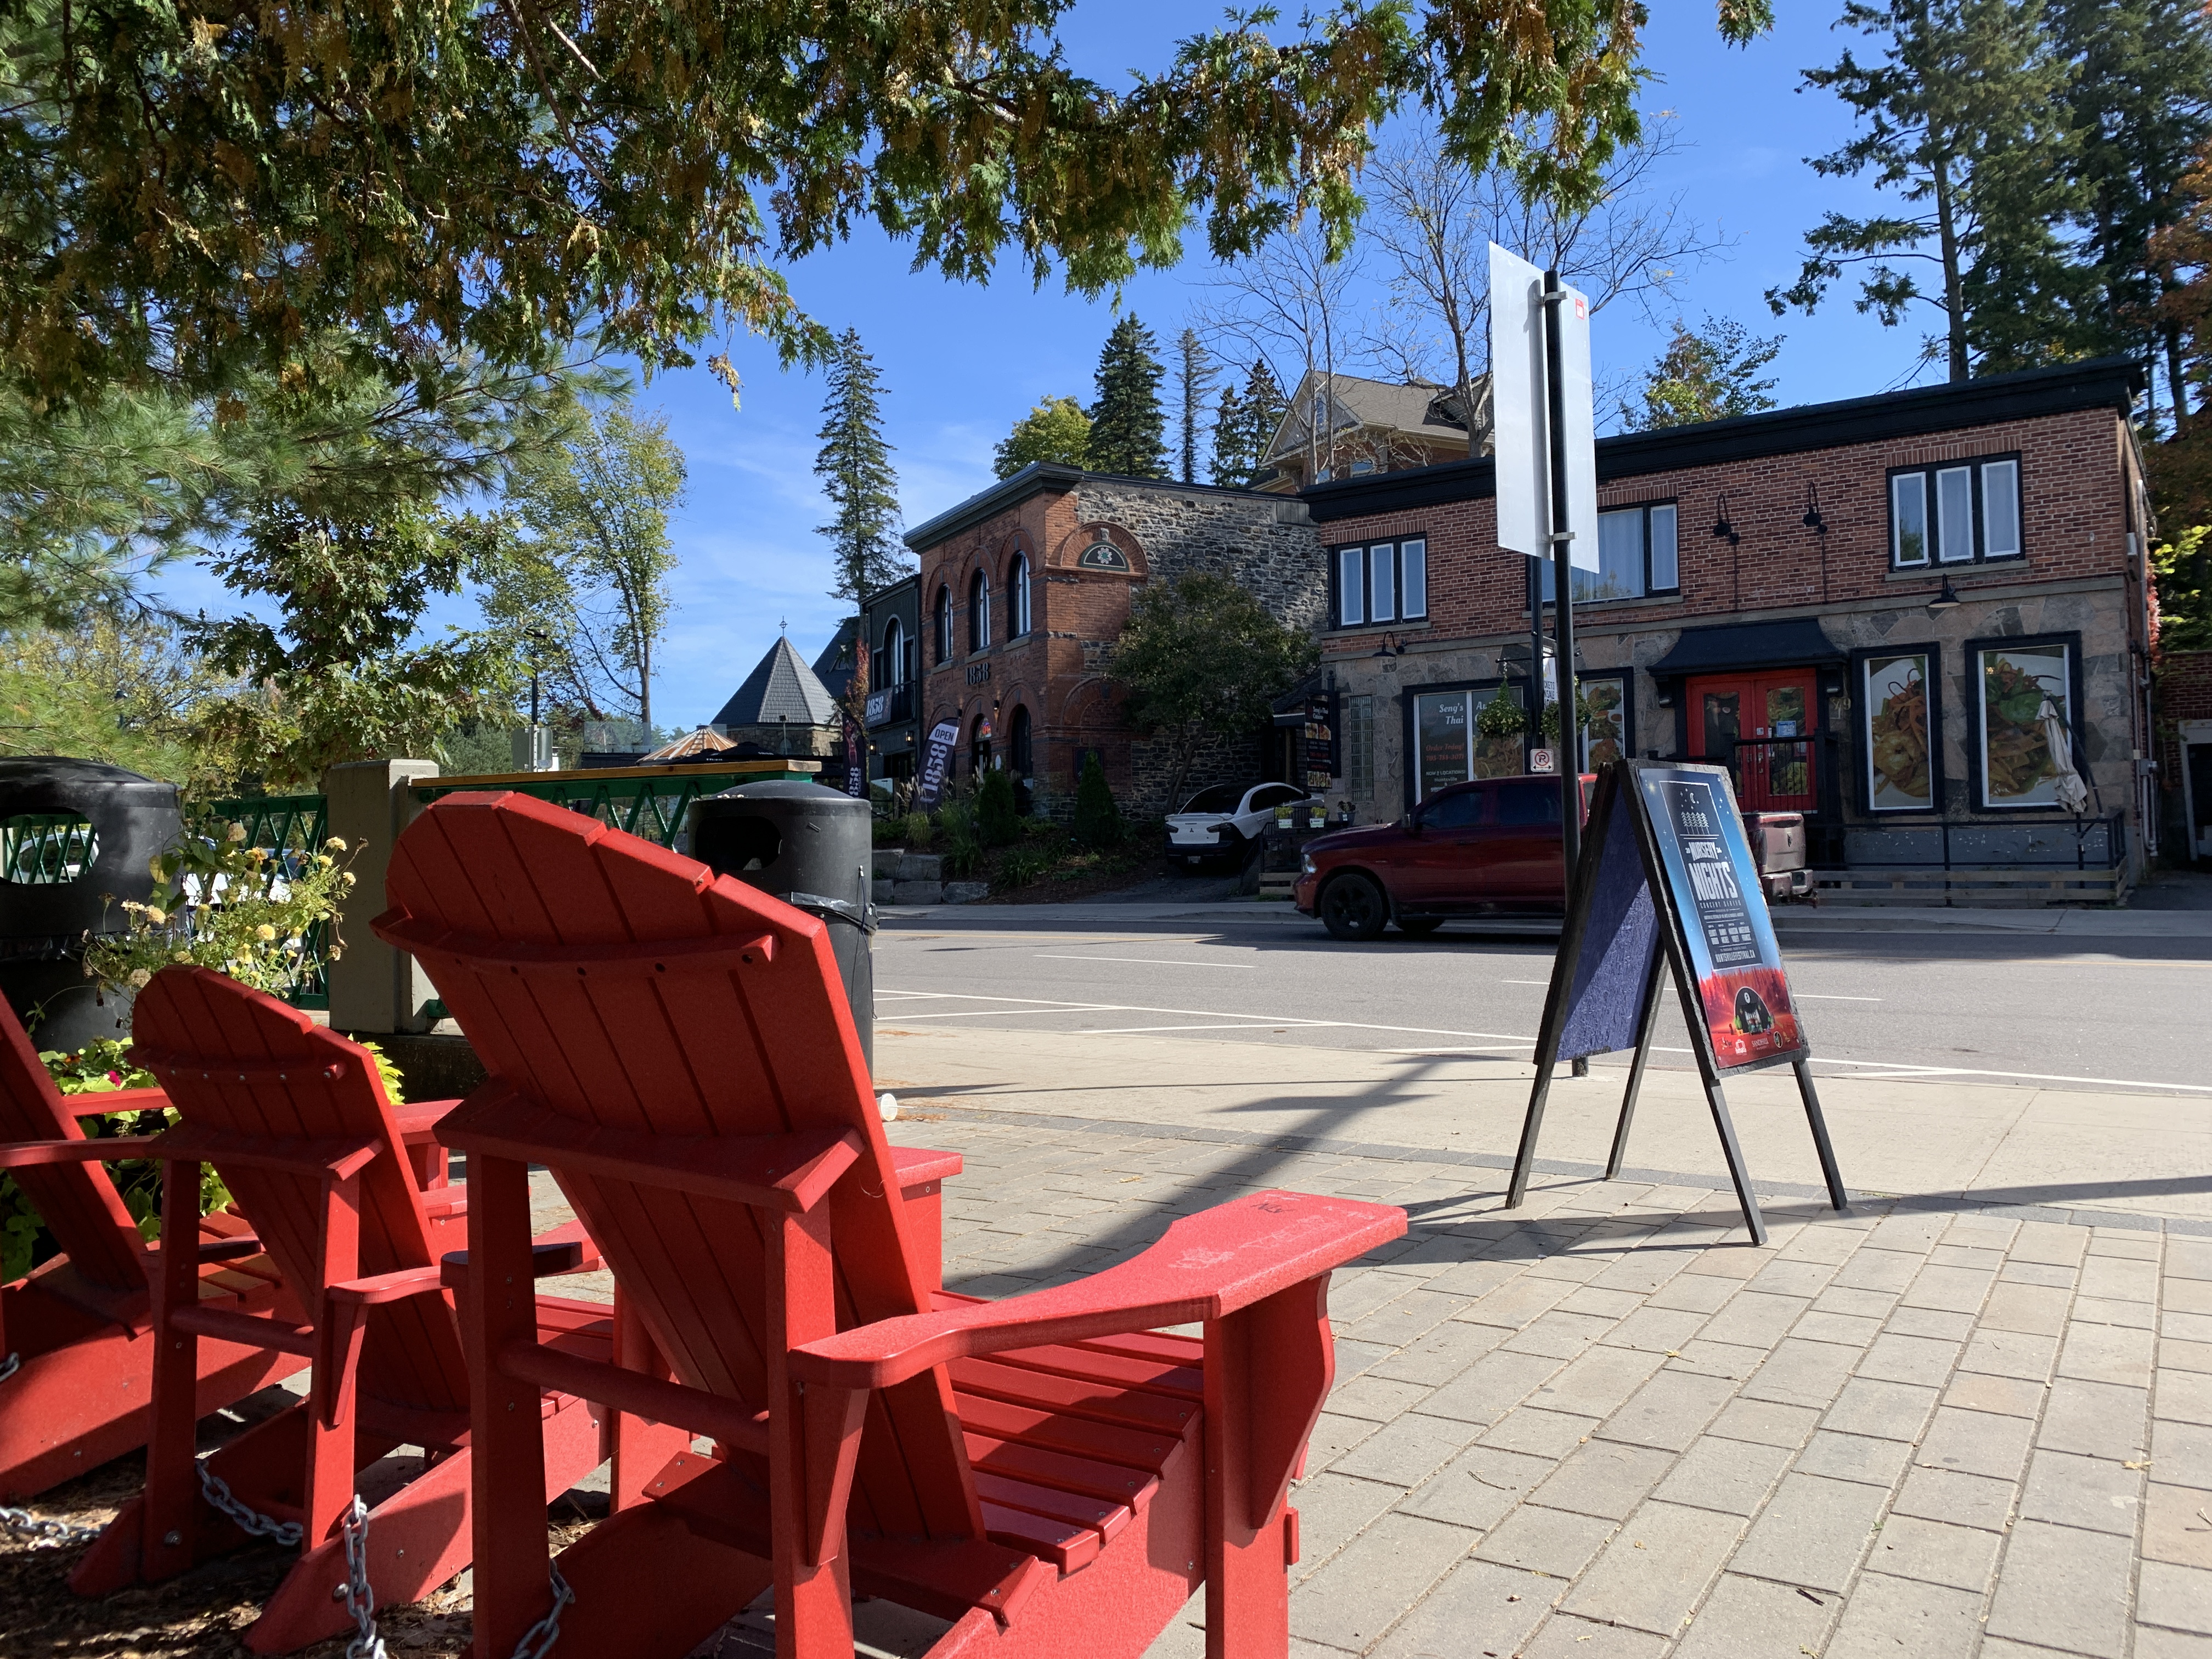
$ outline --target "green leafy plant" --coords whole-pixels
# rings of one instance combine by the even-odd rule
[[[1020,836],[1020,820],[1011,776],[1002,769],[987,769],[975,788],[975,803],[977,833],[985,848],[998,848],[1010,845]]]
[[[1477,711],[1475,723],[1477,734],[1488,738],[1503,738],[1521,735],[1527,728],[1527,716],[1518,702],[1513,699],[1502,684],[1491,700]]]
[[[281,994],[295,985],[307,969],[309,937],[319,928],[334,930],[340,900],[356,878],[337,859],[349,851],[343,839],[332,837],[313,854],[247,846],[244,825],[198,824],[149,865],[158,886],[146,902],[124,901],[127,926],[118,933],[88,933],[83,957],[85,974],[114,993],[143,988],[161,967],[185,963],[211,968],[264,992]],[[336,961],[343,946],[332,931],[324,957]]]
[[[1106,780],[1097,755],[1088,755],[1079,781],[1072,830],[1074,841],[1085,848],[1101,850],[1119,845],[1125,833],[1121,812]]]
[[[964,787],[948,793],[939,808],[936,824],[941,838],[942,872],[947,879],[964,878],[974,872],[982,857],[983,845],[978,829],[976,806],[973,793]]]

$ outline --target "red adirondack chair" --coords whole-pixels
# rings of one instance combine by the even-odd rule
[[[367,1051],[280,1002],[209,969],[174,967],[158,972],[135,1004],[133,1058],[159,1078],[184,1121],[149,1143],[165,1162],[163,1238],[191,1235],[201,1164],[213,1164],[298,1297],[295,1315],[260,1317],[191,1303],[189,1278],[162,1251],[147,1486],[85,1553],[70,1582],[88,1596],[173,1576],[239,1545],[251,1530],[300,1546],[301,1556],[246,1636],[256,1652],[286,1652],[347,1629],[345,1531],[360,1471],[402,1444],[424,1449],[427,1468],[367,1511],[368,1576],[377,1606],[414,1601],[469,1564],[471,1535],[470,1377],[440,1257],[462,1243],[467,1189],[442,1182],[446,1155],[421,1119],[430,1107],[395,1113]],[[296,1357],[313,1366],[308,1398],[248,1429],[198,1464],[189,1390],[196,1347],[209,1338]],[[544,1438],[546,1491],[535,1499],[534,1514],[606,1456],[594,1411],[571,1394],[532,1392],[520,1402]],[[613,1322],[603,1304],[521,1297],[521,1318],[553,1353],[604,1361],[611,1356]],[[596,1263],[580,1227],[537,1241],[538,1271],[559,1273]]]
[[[680,1655],[772,1585],[781,1656],[851,1659],[856,1591],[948,1620],[934,1659],[981,1653],[1095,1659],[1139,1655],[1203,1582],[1210,1654],[1282,1659],[1297,1523],[1284,1498],[1332,1379],[1326,1292],[1329,1271],[1405,1231],[1396,1207],[1267,1192],[1177,1222],[1142,1256],[1079,1284],[990,1305],[935,1290],[933,1217],[905,1201],[819,921],[649,843],[519,794],[461,794],[433,805],[396,842],[379,933],[418,956],[492,1075],[440,1128],[470,1159],[470,1322],[476,1482],[475,1653],[505,1659],[556,1620],[558,1654]],[[601,1248],[673,1381],[612,1370],[548,1348],[498,1287],[528,1271],[526,1165],[546,1164]],[[714,1440],[712,1458],[684,1448],[549,1570],[538,1419],[516,1406],[552,1384]],[[1203,1320],[1203,1342],[1152,1332]]]
[[[145,1156],[146,1138],[87,1139],[75,1113],[150,1109],[167,1103],[160,1090],[133,1090],[72,1097],[61,1095],[13,1012],[0,1004],[0,1164],[14,1176],[64,1250],[0,1291],[0,1501],[21,1501],[146,1443],[155,1350],[149,1280],[155,1260],[100,1162]],[[281,1297],[280,1273],[242,1218],[221,1212],[198,1221],[197,1260],[190,1265],[201,1306],[252,1314],[270,1311]],[[216,1340],[198,1352],[192,1410],[208,1414],[301,1369],[304,1358],[258,1346]]]

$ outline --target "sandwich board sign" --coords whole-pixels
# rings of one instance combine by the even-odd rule
[[[1560,1061],[1632,1048],[1633,1054],[1606,1176],[1618,1177],[1668,978],[1689,1024],[1693,1052],[1731,1180],[1753,1243],[1763,1244],[1767,1235],[1722,1091],[1725,1077],[1785,1064],[1793,1068],[1829,1196],[1838,1211],[1848,1202],[1809,1070],[1810,1043],[1788,980],[1728,770],[1718,766],[1621,759],[1601,768],[1539,1033],[1534,1083],[1506,1201],[1510,1209],[1523,1201],[1553,1070]]]

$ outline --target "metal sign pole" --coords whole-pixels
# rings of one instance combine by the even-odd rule
[[[1545,272],[1544,311],[1550,501],[1550,540],[1554,586],[1557,696],[1559,708],[1559,733],[1553,752],[1562,790],[1562,848],[1570,881],[1577,865],[1580,839],[1579,733],[1576,719],[1571,555],[1577,528],[1571,521],[1564,381],[1561,360],[1560,307],[1568,297],[1555,269]]]

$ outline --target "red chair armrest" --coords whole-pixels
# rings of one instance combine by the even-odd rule
[[[1136,1258],[1072,1285],[1011,1298],[882,1321],[800,1346],[790,1357],[793,1376],[848,1389],[883,1389],[951,1359],[1219,1318],[1298,1283],[1312,1279],[1405,1233],[1406,1212],[1395,1206],[1270,1190],[1173,1222],[1164,1238]]]
[[[435,1266],[405,1269],[333,1284],[327,1287],[326,1294],[331,1300],[366,1306],[379,1305],[444,1289],[440,1271]]]
[[[438,1121],[460,1103],[459,1098],[410,1103],[393,1107],[393,1115],[404,1145],[438,1144],[435,1131]]]
[[[160,1109],[170,1104],[164,1091],[157,1086],[64,1096],[64,1109],[73,1116],[85,1116],[117,1111]]]
[[[598,1270],[604,1262],[581,1221],[572,1221],[533,1238],[532,1244],[532,1278],[542,1278]],[[446,1252],[441,1257],[441,1271],[446,1286],[458,1291],[467,1286],[469,1253],[465,1250]]]
[[[60,1138],[0,1144],[0,1170],[121,1160],[160,1155],[153,1150],[161,1138],[157,1136],[89,1138],[79,1139]]]

